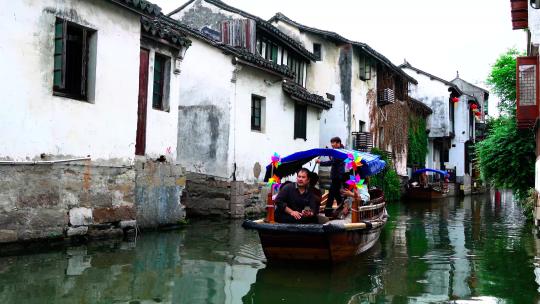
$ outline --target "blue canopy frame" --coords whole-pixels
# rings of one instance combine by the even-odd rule
[[[345,161],[343,160],[347,159],[349,154],[356,153],[363,159],[361,161],[362,165],[357,172],[362,177],[372,176],[382,171],[386,167],[386,162],[380,159],[380,156],[364,152],[346,149],[334,149],[318,148],[297,152],[281,159],[281,165],[277,168],[273,168],[273,174],[281,178],[294,174],[298,170],[303,167],[303,165],[318,157],[324,156]],[[265,181],[268,181],[272,173],[272,164],[269,164],[266,168]]]
[[[423,169],[419,169],[412,173],[413,176],[419,174],[426,172],[432,172],[445,176],[449,175],[450,174],[446,171],[439,170],[437,169],[425,168]]]

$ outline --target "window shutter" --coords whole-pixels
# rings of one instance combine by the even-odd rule
[[[87,30],[83,30],[82,35],[82,58],[81,65],[82,63],[81,70],[81,91],[80,93],[82,97],[86,97],[87,72],[88,54],[88,34]]]
[[[295,111],[294,132],[294,139],[299,138],[301,138],[305,140],[307,139],[306,133],[307,117],[307,106],[296,103],[295,106]]]
[[[255,53],[257,44],[256,41],[256,25],[254,20],[248,19],[243,19],[239,20],[232,20],[222,21],[221,26],[221,42],[228,45],[235,47],[239,47],[247,49],[250,53]]]
[[[56,19],[55,28],[54,51],[54,59],[53,82],[53,87],[60,89],[65,89],[66,59],[66,51],[67,29],[67,21],[60,19]]]

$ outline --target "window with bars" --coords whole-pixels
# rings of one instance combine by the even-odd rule
[[[537,73],[536,69],[536,65],[519,65],[518,68],[519,94],[520,106],[528,106],[536,104],[536,77]]]
[[[87,101],[88,72],[89,50],[90,38],[96,31],[79,25],[57,17],[55,24],[54,53],[53,88],[53,94],[55,95]]]
[[[263,117],[264,98],[260,96],[254,95],[252,95],[251,100],[251,130],[258,131],[262,131]]]
[[[295,110],[294,131],[294,139],[299,138],[306,140],[307,140],[306,132],[307,126],[307,105],[303,104],[296,103],[295,106]]]
[[[166,110],[166,99],[168,84],[168,74],[170,62],[168,57],[156,53],[154,60],[154,70],[153,74],[154,76],[153,80],[152,103],[152,108],[158,110]]]

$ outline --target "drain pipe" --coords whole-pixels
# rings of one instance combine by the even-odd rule
[[[0,165],[42,165],[51,164],[62,163],[80,161],[87,161],[92,159],[90,157],[86,157],[84,158],[78,158],[64,159],[45,161],[0,161]]]

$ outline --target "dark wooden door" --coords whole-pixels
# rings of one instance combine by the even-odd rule
[[[140,60],[139,83],[138,108],[137,117],[138,115],[137,124],[136,142],[135,149],[135,155],[145,155],[146,137],[147,106],[148,88],[148,79],[149,57],[149,51],[145,49],[140,49]]]

